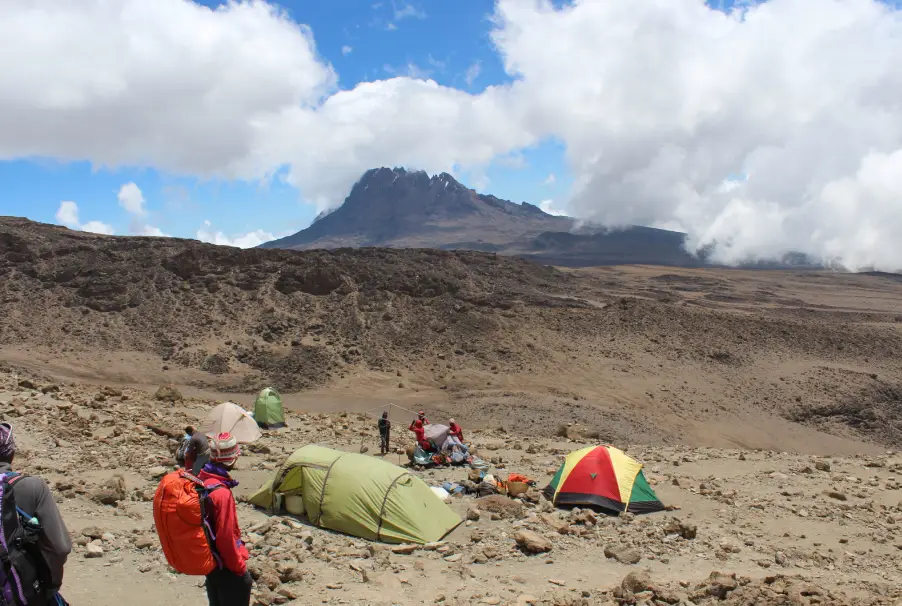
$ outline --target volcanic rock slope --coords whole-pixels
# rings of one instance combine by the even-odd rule
[[[572,218],[551,215],[528,203],[518,204],[469,189],[445,172],[431,177],[426,172],[383,168],[368,170],[355,185],[343,204],[330,213],[322,215],[308,228],[287,237],[263,244],[264,248],[310,249],[371,246],[400,248],[413,247],[478,250],[527,258],[545,263],[576,267],[625,263],[646,263],[681,266],[702,266],[705,262],[689,254],[683,247],[685,233],[635,226],[613,231],[584,225],[578,227]]]
[[[902,438],[900,419],[902,284],[886,277],[842,274],[673,270],[644,267],[565,271],[486,253],[425,250],[343,249],[330,251],[240,250],[184,240],[98,236],[6,217],[0,223],[0,355],[11,365],[77,378],[143,384],[166,382],[245,395],[270,384],[289,393],[359,394],[374,402],[422,403],[473,425],[502,425],[508,430],[546,436],[576,428],[610,441],[676,441],[717,446],[758,446],[807,451],[860,449],[861,440],[894,445]]]

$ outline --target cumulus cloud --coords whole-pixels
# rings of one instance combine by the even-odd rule
[[[554,200],[550,199],[546,199],[541,201],[538,206],[543,211],[548,214],[556,216],[567,216],[567,211],[557,205]]]
[[[119,205],[132,215],[143,216],[147,213],[144,207],[145,200],[142,192],[134,182],[130,182],[122,185],[118,193]]]
[[[380,165],[409,165],[435,172],[478,172],[496,159],[553,137],[564,143],[575,182],[568,208],[578,218],[609,224],[673,225],[687,231],[692,247],[714,244],[719,261],[773,256],[794,250],[857,267],[902,268],[902,184],[898,180],[902,133],[902,12],[879,0],[823,0],[813,12],[810,0],[775,0],[735,3],[733,12],[716,11],[701,0],[575,0],[558,9],[548,0],[496,0],[492,39],[513,84],[489,87],[476,96],[440,85],[417,71],[339,91],[333,68],[318,56],[310,30],[263,1],[229,3],[214,11],[185,0],[88,0],[66,3],[36,0],[0,3],[0,35],[6,51],[0,59],[0,159],[41,156],[113,166],[150,166],[177,174],[259,180],[287,166],[287,180],[321,211],[338,205],[363,170]],[[29,56],[26,64],[11,57]]]
[[[512,94],[539,135],[562,138],[578,183],[569,207],[576,216],[612,225],[670,223],[689,233],[692,247],[715,244],[715,258],[729,263],[756,257],[774,257],[795,249],[822,258],[838,258],[849,267],[902,268],[902,181],[894,176],[902,148],[902,12],[876,0],[836,0],[818,3],[816,12],[807,0],[771,0],[722,13],[698,1],[633,0],[604,2],[578,1],[558,11],[546,2],[499,1],[493,37],[509,73],[517,77]],[[747,175],[745,180],[724,181],[735,174]]]
[[[222,232],[214,231],[211,222],[208,220],[204,222],[203,227],[197,231],[196,239],[203,242],[246,249],[255,247],[268,241],[276,239],[276,236],[261,229],[231,237],[227,236]]]
[[[164,232],[157,227],[147,224],[140,224],[133,229],[133,233],[136,235],[158,237],[171,237],[171,235]]]
[[[71,229],[100,234],[111,235],[114,233],[112,226],[98,221],[90,221],[84,224],[80,223],[79,209],[77,203],[70,201],[62,201],[56,213],[55,217],[58,223]]]

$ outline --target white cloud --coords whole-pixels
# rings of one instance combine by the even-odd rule
[[[136,235],[144,236],[161,237],[171,237],[169,234],[165,233],[157,227],[147,224],[141,224],[132,232]]]
[[[349,45],[344,45],[341,50],[342,54],[346,56],[351,54],[353,51],[353,47]]]
[[[546,178],[543,183],[543,185],[547,186],[551,186],[555,184],[556,182],[556,177],[554,173],[550,173]]]
[[[219,231],[213,231],[211,222],[208,220],[204,222],[203,227],[197,231],[196,238],[201,241],[218,245],[230,246],[244,249],[256,247],[265,242],[276,239],[276,236],[269,232],[259,229],[248,233],[230,237]]]
[[[55,217],[59,224],[63,225],[71,229],[107,235],[111,235],[115,232],[110,225],[97,221],[91,221],[82,225],[80,222],[79,209],[77,203],[70,201],[62,201],[56,213]]]
[[[481,73],[481,61],[476,61],[468,67],[465,73],[465,81],[468,86],[472,86]]]
[[[80,227],[81,231],[107,235],[114,235],[114,229],[110,225],[97,221],[90,221]]]
[[[75,229],[79,229],[80,225],[79,216],[79,210],[77,204],[72,201],[62,201],[55,216],[57,221],[62,225]]]
[[[408,18],[412,18],[423,19],[427,17],[425,10],[408,2],[393,2],[392,1],[394,20],[399,21]]]
[[[144,216],[146,213],[144,206],[145,201],[142,192],[134,182],[130,182],[122,185],[118,193],[119,205],[131,214],[138,216]]]
[[[699,0],[576,0],[557,10],[546,0],[496,0],[493,40],[513,83],[472,94],[402,75],[338,92],[335,72],[317,55],[311,32],[264,2],[232,2],[214,11],[184,0],[85,0],[67,3],[34,0],[0,3],[0,35],[6,52],[0,58],[0,159],[42,156],[113,166],[150,166],[177,174],[258,180],[287,165],[288,181],[321,210],[338,205],[363,170],[380,165],[410,165],[432,172],[483,169],[494,160],[552,137],[564,143],[575,183],[568,209],[579,218],[612,224],[681,225],[696,245],[716,242],[721,261],[797,250],[823,257],[840,257],[850,267],[902,268],[902,185],[896,177],[902,141],[902,12],[876,0],[835,0],[812,7],[811,0],[771,0],[724,15]],[[749,177],[725,186],[731,174]],[[407,76],[427,77],[407,66]]]
[[[563,209],[558,207],[554,200],[550,199],[546,199],[541,201],[538,206],[543,211],[548,214],[556,216],[567,216],[567,212]]]

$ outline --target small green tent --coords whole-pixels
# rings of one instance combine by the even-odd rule
[[[414,543],[423,544],[440,540],[460,524],[461,520],[424,482],[407,471],[384,460],[355,453],[347,453],[315,445],[308,445],[294,452],[272,478],[249,499],[252,504],[273,511],[281,498],[301,497],[306,517],[312,524],[366,539],[392,543]]]
[[[255,404],[254,417],[260,427],[267,429],[272,429],[285,427],[284,413],[282,400],[279,394],[275,389],[269,387],[262,390],[257,397]]]

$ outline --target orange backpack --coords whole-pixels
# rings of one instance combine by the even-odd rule
[[[215,536],[209,520],[210,505],[208,498],[209,494],[223,485],[206,488],[202,481],[184,470],[177,470],[163,477],[154,496],[153,511],[156,530],[165,556],[170,566],[182,574],[204,576],[221,567],[221,561],[215,550]]]

